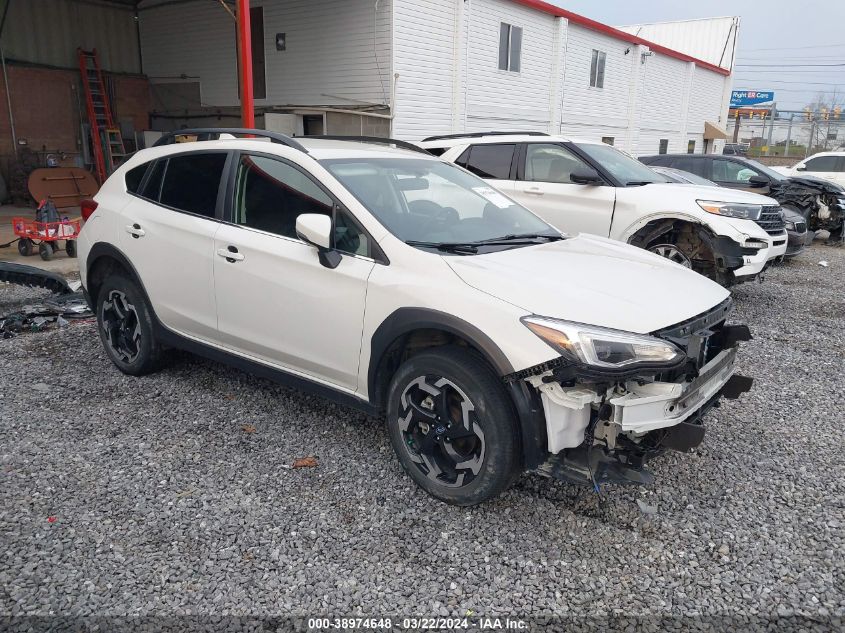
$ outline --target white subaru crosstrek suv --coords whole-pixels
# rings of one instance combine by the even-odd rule
[[[96,314],[104,350],[119,370],[135,376],[159,369],[166,347],[187,349],[314,392],[385,418],[389,437],[403,467],[417,484],[439,499],[464,506],[481,502],[501,492],[524,470],[584,483],[650,481],[644,462],[667,449],[687,450],[703,441],[702,416],[723,397],[736,398],[750,387],[750,379],[733,374],[738,343],[750,337],[747,326],[725,324],[732,303],[726,290],[701,275],[644,250],[595,236],[567,237],[472,174],[398,140],[291,138],[261,130],[180,130],[201,140],[173,144],[175,134],[165,135],[155,147],[137,152],[106,181],[94,200],[83,204],[86,221],[78,242],[83,287]]]
[[[431,152],[476,174],[559,229],[571,233],[590,233],[637,245],[693,269],[726,286],[755,278],[770,262],[785,256],[788,238],[778,201],[754,193],[704,186],[672,183],[635,159],[607,144],[536,133],[488,133],[431,137],[419,144]]]

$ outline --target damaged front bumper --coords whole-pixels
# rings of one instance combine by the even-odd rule
[[[688,349],[699,361],[689,360],[685,368],[673,371],[630,376],[614,380],[603,380],[591,375],[572,377],[573,373],[554,369],[522,378],[539,394],[545,416],[549,458],[536,469],[540,473],[571,482],[598,484],[602,482],[633,483],[649,483],[653,478],[643,467],[647,460],[667,450],[687,451],[702,443],[705,431],[701,418],[712,408],[718,406],[721,398],[735,399],[751,388],[752,379],[735,374],[738,342],[751,339],[746,326],[725,326],[723,322],[699,329],[701,322],[692,324],[693,335],[688,338]]]

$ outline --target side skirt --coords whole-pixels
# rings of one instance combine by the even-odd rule
[[[236,355],[186,338],[166,328],[156,318],[156,336],[166,346],[183,350],[241,370],[247,373],[271,380],[280,384],[319,396],[336,404],[351,407],[373,417],[381,417],[377,407],[367,401],[313,381]]]

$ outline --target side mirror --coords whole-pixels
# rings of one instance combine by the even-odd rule
[[[796,171],[806,171],[806,169],[807,169],[805,165],[801,165],[796,167]]]
[[[770,183],[769,179],[763,176],[755,175],[749,178],[747,182],[750,187],[755,188],[760,188],[768,186]]]
[[[341,254],[331,248],[332,220],[330,216],[319,214],[302,214],[297,217],[295,229],[298,237],[308,244],[317,248],[319,260],[322,265],[329,268],[336,268],[341,260]]]
[[[591,185],[599,185],[603,184],[603,180],[595,170],[589,167],[578,167],[571,172],[569,177],[571,182],[576,184]]]

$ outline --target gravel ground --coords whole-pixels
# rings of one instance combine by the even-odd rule
[[[842,449],[842,378],[845,373],[845,250],[815,245],[801,257],[768,273],[764,283],[736,287],[737,319],[750,323],[755,339],[743,347],[740,372],[756,377],[754,390],[710,413],[705,443],[694,454],[669,454],[653,464],[657,483],[647,488],[606,487],[602,503],[590,490],[528,475],[496,501],[472,509],[453,508],[429,498],[401,473],[380,420],[185,354],[158,375],[134,379],[120,374],[105,357],[92,323],[74,323],[70,328],[0,340],[0,556],[0,615],[214,615],[221,616],[406,615],[563,616],[566,622],[617,614],[637,615],[640,629],[665,628],[668,622],[741,629],[768,618],[783,618],[770,630],[785,630],[791,624],[833,630],[845,614],[845,461]],[[0,314],[42,295],[37,291],[0,285]],[[288,469],[296,457],[316,456],[317,467]],[[8,625],[37,622],[13,617]]]

